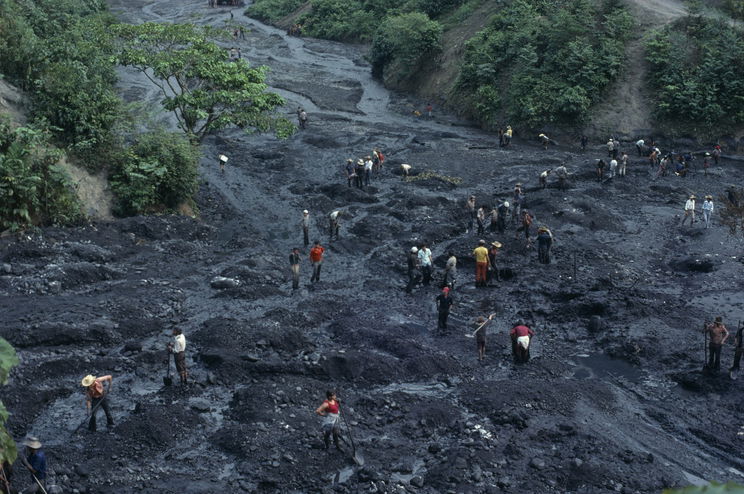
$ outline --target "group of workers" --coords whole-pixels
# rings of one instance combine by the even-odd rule
[[[358,158],[355,163],[354,158],[348,158],[343,168],[347,179],[347,183],[348,187],[354,186],[360,189],[370,185],[372,178],[377,178],[383,166],[385,160],[385,156],[380,149],[376,148],[372,150],[372,154],[362,158]]]

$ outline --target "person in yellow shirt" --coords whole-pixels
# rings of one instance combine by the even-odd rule
[[[475,276],[476,280],[475,287],[485,287],[487,283],[488,255],[488,251],[484,244],[486,244],[485,240],[480,240],[478,246],[474,249],[473,253],[476,263],[476,271]]]

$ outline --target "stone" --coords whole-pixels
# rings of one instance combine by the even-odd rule
[[[416,475],[410,479],[410,484],[414,486],[419,488],[423,487],[424,483],[424,479],[420,476]]]
[[[210,282],[210,286],[215,289],[224,289],[237,288],[240,284],[240,280],[219,276],[215,276]]]

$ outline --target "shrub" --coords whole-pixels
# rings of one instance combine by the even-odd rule
[[[256,0],[253,4],[248,7],[245,13],[248,16],[264,21],[275,21],[290,14],[304,4],[306,0]]]
[[[442,29],[438,22],[429,19],[426,14],[418,13],[411,13],[387,18],[380,26],[374,38],[370,53],[374,74],[381,77],[387,69],[402,80],[412,76],[423,63],[441,51],[441,41]]]

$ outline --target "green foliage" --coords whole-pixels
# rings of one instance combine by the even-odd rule
[[[15,461],[17,454],[15,442],[5,428],[5,424],[8,418],[8,412],[0,400],[0,464],[6,461],[11,464]],[[0,386],[5,385],[11,368],[18,365],[19,361],[15,352],[11,345],[4,339],[0,337]]]
[[[744,487],[734,483],[720,484],[713,482],[709,485],[701,486],[692,486],[682,489],[665,489],[662,494],[744,494]]]
[[[34,224],[65,224],[77,221],[82,218],[81,208],[68,176],[58,164],[62,154],[49,146],[49,133],[30,127],[21,127],[11,131],[7,126],[6,131],[10,137],[3,140],[0,149],[0,229],[18,230]]]
[[[246,15],[263,21],[275,21],[290,14],[303,5],[306,0],[257,0],[250,5],[245,12]]]
[[[657,32],[646,44],[646,58],[652,69],[649,76],[650,84],[656,92],[656,118],[659,123],[683,131],[700,132],[704,130],[739,124],[744,120],[744,66],[739,59],[744,47],[744,40],[741,29],[715,19],[699,16],[690,16],[679,20]]]
[[[552,2],[537,0],[515,0],[495,15],[488,27],[467,42],[461,71],[456,88],[468,111],[483,124],[489,126],[504,118],[528,127],[538,127],[546,123],[579,124],[588,117],[589,108],[598,101],[607,87],[617,76],[623,59],[627,37],[633,25],[631,15],[616,2],[600,4],[583,0],[568,2]]]
[[[196,189],[198,178],[197,168],[199,157],[198,148],[183,135],[157,130],[138,136],[135,143],[124,152],[124,156],[115,168],[111,178],[111,186],[117,200],[117,214],[122,215],[130,215],[150,212],[163,207],[174,210],[182,203],[190,199]]]
[[[442,29],[438,22],[429,19],[426,14],[418,13],[410,13],[386,18],[377,31],[369,55],[372,62],[374,75],[382,76],[387,71],[392,72],[401,79],[406,79],[415,73],[423,63],[430,59],[441,51],[441,41]]]
[[[275,109],[285,103],[279,95],[269,92],[265,83],[266,67],[252,67],[244,60],[229,61],[225,50],[207,39],[211,32],[193,25],[145,23],[140,25],[119,25],[113,28],[120,42],[119,52],[119,63],[138,69],[161,90],[164,108],[173,112],[177,119],[179,128],[195,141],[199,141],[210,133],[233,125],[252,130],[266,131],[273,129],[282,137],[292,130],[285,119],[276,115]]]
[[[724,8],[734,17],[740,19],[744,19],[744,0],[725,0],[724,4]]]

